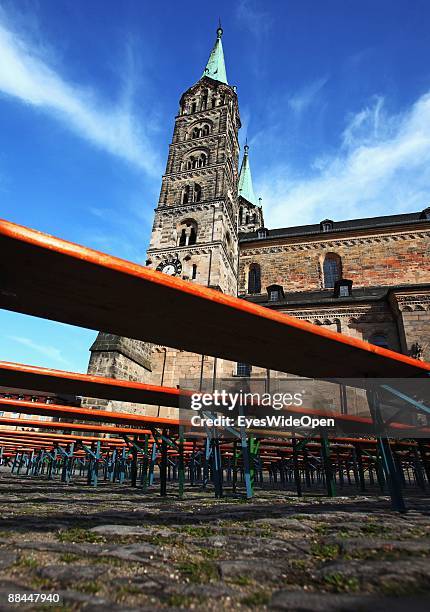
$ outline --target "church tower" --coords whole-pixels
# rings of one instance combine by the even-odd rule
[[[223,30],[219,26],[216,40],[205,69],[199,81],[185,92],[181,97],[170,146],[147,255],[146,265],[159,271],[216,289],[231,295],[237,295],[238,277],[238,173],[239,150],[238,133],[240,121],[236,88],[228,84],[222,42]],[[92,347],[88,370],[89,374],[175,386],[183,376],[190,375],[196,378],[211,377],[222,370],[222,362],[206,357],[100,332]],[[141,411],[142,407],[110,401],[109,406],[116,410]],[[93,405],[104,405],[108,402],[86,398],[83,402]],[[146,407],[145,412],[151,414],[153,409]]]
[[[237,295],[238,243],[238,164],[239,152],[238,133],[240,121],[236,88],[228,85],[222,43],[222,29],[218,28],[216,41],[203,74],[199,81],[182,95],[170,146],[166,168],[163,178],[158,206],[155,211],[155,217],[146,264],[160,271],[213,288],[232,295]]]
[[[252,232],[264,226],[264,221],[261,203],[257,205],[257,199],[253,187],[251,172],[249,161],[249,146],[246,144],[244,148],[244,156],[242,162],[239,178],[238,188],[239,224],[239,232]]]

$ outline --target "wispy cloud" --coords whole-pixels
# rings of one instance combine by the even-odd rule
[[[261,9],[261,4],[254,0],[240,0],[236,3],[235,16],[236,20],[240,28],[250,33],[253,38],[252,44],[247,46],[247,63],[250,69],[257,77],[261,77],[265,73],[267,65],[266,55],[269,47],[266,43],[268,35],[272,29],[273,21],[273,16],[267,11]]]
[[[159,172],[158,158],[151,145],[147,131],[132,112],[128,91],[119,106],[113,106],[90,88],[68,82],[53,66],[52,49],[48,53],[45,47],[41,47],[13,31],[6,19],[4,12],[0,12],[0,93],[13,97],[23,103],[45,112],[63,123],[67,127],[99,148],[119,157],[153,175]]]
[[[50,345],[46,345],[35,342],[29,338],[20,336],[12,335],[7,335],[6,338],[14,342],[18,343],[31,349],[42,355],[51,359],[60,364],[69,365],[69,362],[63,356],[59,349]]]
[[[259,39],[269,31],[273,22],[272,16],[268,13],[259,9],[255,0],[239,0],[236,6],[236,17],[251,33],[255,38]]]
[[[328,81],[328,77],[324,77],[315,80],[308,84],[301,90],[295,93],[288,101],[289,106],[295,113],[300,114],[310,107],[311,105],[317,98],[319,93]]]
[[[395,213],[421,209],[428,205],[430,197],[430,92],[421,97],[409,108],[400,114],[391,114],[385,111],[383,98],[377,97],[368,106],[349,118],[348,124],[339,136],[341,145],[337,153],[316,159],[306,176],[296,173],[291,167],[281,164],[265,175],[264,180],[258,184],[259,190],[263,194],[269,226],[281,226],[315,222],[326,217],[337,219]]]

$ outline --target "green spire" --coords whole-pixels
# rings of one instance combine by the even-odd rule
[[[238,188],[238,195],[242,197],[249,202],[257,206],[257,199],[254,192],[252,181],[251,171],[249,163],[249,146],[245,143],[244,152],[244,156],[242,162],[239,179]]]
[[[202,76],[207,76],[217,81],[228,84],[226,72],[223,48],[221,39],[223,31],[220,25],[217,30],[217,38]]]

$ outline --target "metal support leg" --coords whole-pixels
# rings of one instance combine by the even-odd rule
[[[297,440],[293,435],[292,440],[293,458],[294,478],[296,486],[297,496],[302,497],[301,478],[299,467],[299,462],[297,446]]]
[[[168,462],[167,450],[168,450],[166,438],[167,434],[166,430],[163,430],[163,435],[161,443],[161,450],[160,473],[160,495],[163,497],[167,495],[167,460]]]
[[[179,428],[179,450],[178,473],[178,481],[179,497],[182,498],[184,493],[185,474],[184,455],[184,426],[180,425]]]
[[[326,483],[327,491],[327,495],[330,497],[335,497],[336,491],[333,469],[330,456],[330,450],[329,441],[327,437],[323,436],[321,439],[321,449],[323,461],[323,465]]]
[[[392,508],[399,512],[406,512],[399,476],[397,471],[389,442],[387,438],[377,437],[377,443],[380,457],[382,461],[382,465],[390,493]],[[367,391],[367,397],[372,418],[377,430],[381,427],[382,421],[380,412],[379,399],[377,392],[373,389]]]

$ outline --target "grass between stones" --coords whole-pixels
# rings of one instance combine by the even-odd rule
[[[168,597],[166,602],[168,606],[174,607],[185,608],[189,608],[194,605],[202,603],[205,599],[203,597],[199,597],[191,596],[180,594],[173,594]]]
[[[106,541],[104,537],[94,532],[81,528],[71,528],[66,530],[60,531],[57,534],[57,538],[60,542],[67,543],[102,543]]]
[[[334,544],[314,543],[311,548],[313,556],[319,559],[326,560],[333,560],[337,558],[340,554],[340,547],[338,544]]]
[[[35,556],[21,555],[13,565],[14,568],[21,569],[28,569],[32,570],[37,568],[39,565],[38,560],[34,557]]]
[[[201,561],[193,561],[189,560],[176,564],[176,568],[187,581],[200,584],[208,582],[212,580],[216,580],[220,577],[218,571],[215,565],[209,561],[205,560]]]
[[[257,591],[241,599],[241,604],[250,607],[255,608],[267,605],[270,600],[270,595],[265,591]]]
[[[346,576],[339,572],[336,572],[331,574],[326,575],[323,580],[325,585],[329,586],[331,591],[338,592],[355,592],[359,590],[360,584],[359,580],[355,577],[350,577]]]

